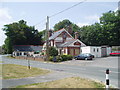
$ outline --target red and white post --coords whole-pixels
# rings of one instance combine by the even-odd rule
[[[106,69],[106,90],[109,90],[109,69]]]

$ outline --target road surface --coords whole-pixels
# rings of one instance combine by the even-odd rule
[[[110,72],[109,76],[110,80],[110,85],[111,85],[116,88],[118,88],[118,73],[119,73],[118,70],[118,57],[107,57],[105,58],[96,58],[95,60],[91,61],[78,61],[74,60],[65,62],[63,63],[56,64],[50,63],[41,62],[37,61],[30,61],[30,65],[33,67],[42,68],[51,70],[58,71],[62,73],[64,72],[65,73],[74,74],[81,77],[86,78],[92,79],[93,80],[100,81],[105,83],[105,71],[108,67],[109,68],[111,72]],[[6,57],[2,57],[2,62],[3,60],[4,64],[14,64],[23,65],[27,66],[28,65],[28,61],[26,60],[10,59]]]

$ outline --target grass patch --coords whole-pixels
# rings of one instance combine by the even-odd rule
[[[3,61],[0,61],[0,63],[3,63]]]
[[[15,59],[15,57],[11,56],[5,56],[8,58]]]
[[[2,79],[2,64],[0,64],[0,79]]]
[[[26,85],[22,85],[15,87],[18,88],[103,88],[106,86],[100,83],[97,83],[97,82],[85,79],[83,79],[79,77],[69,77],[71,78],[67,78],[59,80],[52,81],[50,82],[38,83]]]
[[[11,64],[3,64],[2,67],[2,75],[3,79],[10,79],[19,78],[30,77],[38,75],[43,75],[49,73],[50,71],[37,68],[33,68],[33,67],[30,69],[29,70],[27,66],[26,66]]]

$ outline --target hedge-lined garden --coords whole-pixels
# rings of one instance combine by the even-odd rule
[[[71,60],[72,60],[73,56],[69,55],[60,55],[56,56],[51,56],[49,57],[49,61],[58,62],[66,61]]]
[[[50,58],[49,56],[49,61],[56,62],[60,62],[65,61],[72,60],[73,56],[69,55],[58,55],[58,51],[55,47],[51,47],[49,48],[49,52]]]

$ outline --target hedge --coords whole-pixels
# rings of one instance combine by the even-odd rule
[[[65,61],[72,60],[73,56],[69,55],[60,55],[56,56],[56,62],[60,62]],[[54,61],[53,58],[55,57],[51,56],[50,55],[49,61]]]

